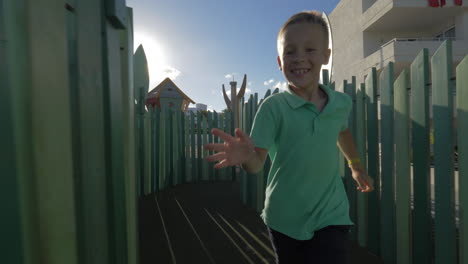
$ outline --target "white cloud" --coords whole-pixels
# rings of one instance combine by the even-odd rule
[[[274,81],[274,79],[271,79],[267,81],[264,81],[264,85],[267,86],[273,83]]]
[[[174,80],[182,73],[179,70],[173,67],[166,65],[163,71],[163,72],[165,76],[171,78],[169,79]]]
[[[287,82],[278,82],[271,88],[274,89],[279,88],[281,90],[286,90],[288,89],[288,85]]]
[[[237,73],[229,73],[224,76],[227,80],[228,79],[233,80],[231,79],[237,75]]]

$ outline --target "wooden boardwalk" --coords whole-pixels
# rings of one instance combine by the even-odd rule
[[[160,263],[164,264],[205,263],[239,264],[244,263],[275,263],[274,256],[265,226],[257,212],[242,205],[239,199],[239,184],[234,182],[202,182],[204,183],[184,184],[141,198],[139,202],[140,258],[140,263]],[[349,263],[372,264],[384,263],[378,258],[370,254],[350,240],[349,245]]]

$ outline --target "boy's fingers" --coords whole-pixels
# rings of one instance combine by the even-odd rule
[[[225,145],[222,143],[208,143],[210,144],[206,144],[205,143],[204,148],[211,151],[222,152],[220,151],[225,151]]]
[[[242,129],[238,128],[235,129],[235,135],[236,133],[237,137],[244,138],[249,137],[247,134],[242,131]]]
[[[211,132],[214,135],[219,137],[224,141],[230,143],[235,141],[235,138],[221,130],[216,128],[213,128]]]
[[[229,165],[226,159],[225,159],[220,162],[214,165],[215,170],[216,169],[220,169],[228,167]]]
[[[222,160],[226,158],[226,153],[224,152],[219,152],[221,153],[217,153],[213,155],[207,156],[206,159],[208,162],[218,161]]]

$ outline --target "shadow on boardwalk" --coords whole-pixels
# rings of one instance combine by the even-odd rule
[[[274,256],[265,226],[257,212],[242,205],[239,198],[239,184],[234,182],[202,182],[204,183],[184,184],[169,188],[157,194],[151,194],[140,199],[139,204],[140,254],[140,264],[159,263],[165,264],[204,263],[240,264],[245,263],[274,263]],[[379,258],[370,254],[365,250],[357,246],[354,242],[349,241],[349,264],[378,264],[383,263]]]

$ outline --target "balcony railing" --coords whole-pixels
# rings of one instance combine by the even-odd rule
[[[410,38],[396,38],[392,39],[381,46],[382,48],[394,42],[403,42],[422,41],[440,41],[451,40],[453,41],[458,40],[454,37],[412,37]]]

